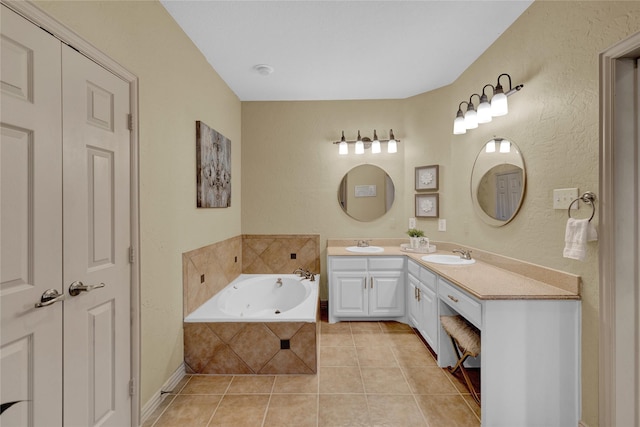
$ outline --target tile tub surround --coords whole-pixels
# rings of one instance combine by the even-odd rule
[[[317,372],[317,323],[293,322],[224,322],[220,323],[184,323],[184,357],[187,374],[232,374],[236,375],[247,374],[313,374]]]
[[[241,274],[291,274],[298,266],[320,274],[320,235],[242,235],[186,252],[182,254],[183,268],[183,313],[185,317],[217,293]],[[295,259],[291,258],[295,253]]]
[[[384,252],[368,254],[365,256],[393,256],[404,255],[439,274],[480,299],[580,299],[581,277],[557,270],[453,243],[431,241],[437,248],[437,253],[451,254],[451,250],[461,247],[472,250],[472,257],[478,261],[472,265],[456,266],[430,263],[420,260],[423,255],[400,250],[400,243],[408,243],[408,239],[372,239],[368,244],[384,247]],[[360,254],[347,251],[345,247],[353,245],[353,239],[327,239],[327,256],[364,256]]]

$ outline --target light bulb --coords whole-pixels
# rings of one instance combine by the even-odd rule
[[[496,150],[496,143],[493,139],[487,143],[485,148],[485,152],[488,153],[494,153]]]
[[[380,142],[378,139],[377,134],[375,128],[374,131],[374,136],[371,147],[372,153],[376,154],[381,152],[381,149]]]
[[[339,155],[347,155],[348,153],[348,143],[347,145],[346,141],[341,141],[339,144]]]
[[[500,143],[500,150],[499,148],[500,153],[509,153],[510,151],[510,142],[506,140],[502,140]]]
[[[390,131],[390,138],[388,142],[387,151],[389,153],[396,153],[397,151],[397,143],[394,135],[392,129]]]
[[[470,103],[470,107],[465,114],[464,119],[464,124],[466,129],[474,129],[478,127],[478,124],[477,113],[473,107]]]
[[[358,140],[355,145],[355,154],[363,154],[364,152],[364,145],[362,141],[363,140]]]
[[[501,85],[497,85],[495,93],[491,100],[491,113],[494,117],[507,115],[508,111],[508,106],[507,97],[504,93]]]
[[[491,105],[488,100],[487,95],[483,94],[480,99],[480,103],[477,110],[477,117],[478,123],[488,123],[492,121]]]
[[[464,121],[464,116],[461,109],[459,109],[456,117],[454,120],[453,134],[456,135],[461,134],[465,134],[466,132],[466,127]]]

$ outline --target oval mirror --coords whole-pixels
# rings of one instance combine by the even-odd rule
[[[493,226],[501,226],[510,222],[517,214],[524,196],[526,174],[524,160],[519,149],[516,144],[509,140],[501,138],[494,138],[485,144],[477,156],[473,167],[471,179],[471,193],[474,209],[484,222]]]
[[[392,208],[395,197],[395,189],[393,181],[390,177],[384,170],[377,166],[368,164],[364,164],[355,167],[345,174],[339,186],[338,193],[338,202],[343,211],[353,218],[357,220],[365,222],[372,221],[379,218]]]

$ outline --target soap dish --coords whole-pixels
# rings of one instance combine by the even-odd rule
[[[411,248],[410,244],[405,243],[400,245],[401,250],[405,252],[418,253],[432,253],[436,252],[437,249],[435,245],[429,245],[428,248]]]

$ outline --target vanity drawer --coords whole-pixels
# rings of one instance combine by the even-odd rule
[[[404,270],[405,257],[404,256],[400,257],[369,257],[369,270]]]
[[[408,264],[407,268],[409,273],[413,275],[416,279],[420,277],[420,271],[421,267],[419,264],[412,260],[407,260]]]
[[[334,257],[330,259],[331,265],[331,270],[351,270],[349,271],[358,270],[367,270],[367,259],[363,257],[352,257]]]
[[[428,287],[433,291],[436,292],[436,282],[438,277],[436,274],[425,268],[421,267],[420,270],[420,281]]]
[[[441,277],[439,279],[439,292],[438,292],[440,299],[464,317],[478,328],[481,329],[482,323],[482,304],[478,301]]]

